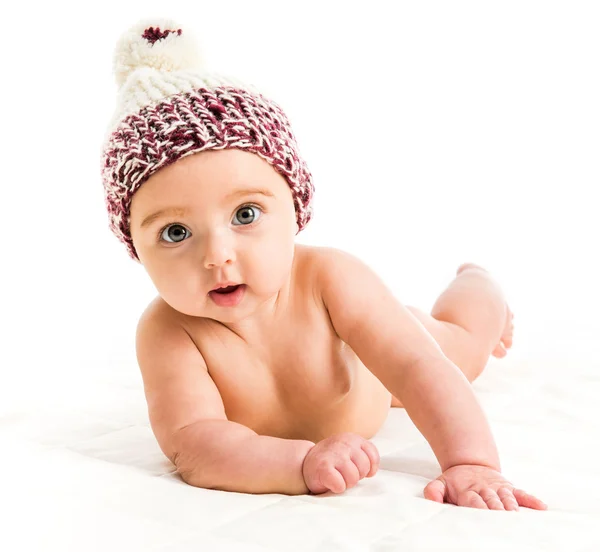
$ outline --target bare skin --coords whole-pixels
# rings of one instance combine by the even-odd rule
[[[274,437],[257,448],[256,456],[268,446],[282,446],[278,438],[299,443],[289,462],[302,469],[299,490],[342,492],[377,471],[378,455],[369,441],[381,427],[391,406],[405,405],[410,415],[432,444],[444,473],[426,487],[425,498],[480,508],[517,509],[519,505],[542,509],[543,503],[515,488],[500,475],[496,449],[482,414],[466,384],[480,375],[491,355],[502,358],[512,345],[513,317],[500,288],[487,271],[473,264],[460,265],[455,278],[437,300],[430,315],[412,307],[392,309],[394,319],[386,321],[383,311],[381,325],[411,328],[409,344],[422,339],[423,354],[406,344],[390,363],[367,367],[355,349],[366,359],[371,354],[365,332],[351,334],[344,320],[344,308],[335,305],[331,295],[335,280],[326,285],[322,267],[329,263],[335,270],[335,250],[294,244],[297,227],[288,184],[263,160],[248,152],[227,150],[190,156],[154,174],[134,196],[131,211],[132,238],[141,261],[160,294],[143,314],[138,331],[138,358],[142,372],[153,430],[165,454],[176,462],[185,456],[173,436],[189,432],[218,435],[235,427],[247,449],[257,436]],[[434,398],[418,401],[415,395],[434,396],[447,365],[447,385],[456,388],[457,404],[465,413],[458,450],[452,450],[457,428],[440,429],[440,422],[454,411],[437,412]],[[244,283],[244,294],[239,304],[231,307],[218,306],[211,292],[218,282]],[[143,228],[142,220],[163,206],[184,206],[187,210]],[[191,338],[197,356],[194,367],[181,357],[167,357],[169,350],[183,350],[182,336]],[[263,189],[267,194],[225,199],[242,187]],[[375,281],[352,280],[352,289],[373,288]],[[235,490],[255,492],[242,477]],[[191,470],[191,445],[187,445],[186,471]],[[182,329],[169,341],[169,327]],[[239,211],[251,203],[254,213]],[[465,383],[457,375],[456,366],[466,377]],[[390,294],[383,304],[396,301]],[[431,375],[421,375],[431,365]],[[255,219],[246,226],[241,221]]]
[[[386,419],[389,407],[402,407],[400,403],[365,366],[350,347],[339,338],[332,327],[326,309],[314,300],[313,264],[318,262],[318,248],[296,245],[293,280],[296,285],[276,323],[277,333],[259,343],[248,341],[214,319],[187,316],[174,310],[158,296],[151,308],[176,319],[192,338],[206,361],[209,373],[219,391],[229,420],[237,422],[261,434],[317,442],[336,433],[349,432],[356,433],[368,439],[374,436]],[[470,268],[468,273],[461,267],[459,274],[437,301],[433,311],[472,313],[465,328],[452,321],[440,320],[413,307],[408,307],[439,344],[444,352],[463,372],[471,382],[482,372],[490,354],[498,353],[500,343],[512,344],[512,318],[482,320],[481,303],[470,306],[478,286],[488,293],[487,284],[492,281],[488,273],[481,269]],[[462,291],[457,297],[456,288],[468,274],[468,286],[474,293]],[[467,328],[476,328],[479,333],[473,333]]]
[[[407,307],[439,344],[446,356],[458,366],[471,383],[483,372],[490,355],[503,359],[513,344],[514,315],[503,297],[501,289],[486,270],[472,263],[465,263],[459,266],[456,277],[438,298],[429,314],[411,306]],[[485,301],[478,300],[483,296],[489,296],[497,304],[504,302],[506,314],[499,316],[489,316]],[[392,401],[392,407],[401,407],[401,403],[394,397]]]

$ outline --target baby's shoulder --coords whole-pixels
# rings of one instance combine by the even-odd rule
[[[138,325],[142,325],[142,322],[150,323],[160,325],[169,325],[177,323],[178,313],[158,294],[145,308],[140,315]]]
[[[339,250],[331,247],[315,246],[296,245],[294,264],[294,271],[293,286],[297,294],[306,293],[319,296],[322,288],[324,279],[323,275],[335,265]]]
[[[299,270],[304,270],[313,274],[317,274],[321,271],[330,269],[338,265],[343,262],[343,258],[349,254],[342,250],[337,248],[325,246],[298,246],[296,248],[296,258]]]
[[[186,337],[185,315],[175,310],[159,295],[151,301],[142,312],[139,317],[136,330],[136,340],[137,344],[145,341],[154,339],[154,336],[160,335],[163,344],[167,344],[171,342],[176,342]]]
[[[315,284],[317,288],[327,284],[333,280],[342,276],[349,266],[359,264],[363,264],[357,257],[343,250],[334,247],[316,246],[302,246],[297,252],[300,258],[298,261],[298,274],[301,275],[301,281],[309,280]]]

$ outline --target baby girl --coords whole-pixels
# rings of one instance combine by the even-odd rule
[[[513,316],[497,283],[487,271],[473,264],[462,265],[429,314],[401,304],[368,266],[353,255],[333,248],[296,245],[295,237],[312,218],[313,183],[286,116],[278,105],[250,85],[205,71],[194,41],[185,28],[170,20],[142,20],[121,36],[115,51],[115,74],[119,89],[117,107],[103,146],[102,175],[111,228],[137,262],[142,264],[159,293],[139,318],[136,345],[152,429],[164,454],[173,462],[182,479],[192,486],[250,493],[341,493],[377,473],[380,455],[370,439],[379,431],[391,407],[403,407],[427,440],[441,465],[441,475],[425,487],[425,498],[483,509],[546,508],[540,500],[515,487],[501,475],[499,457],[488,423],[469,383],[482,372],[491,355],[503,357],[512,344]]]

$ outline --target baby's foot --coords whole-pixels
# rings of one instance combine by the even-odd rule
[[[496,347],[491,353],[494,357],[498,358],[502,358],[507,355],[507,350],[512,347],[513,339],[513,334],[514,326],[513,321],[514,315],[506,303],[507,316],[505,326],[500,341]]]
[[[507,354],[507,350],[511,348],[513,343],[513,335],[514,327],[513,320],[514,316],[507,303],[505,304],[507,316],[504,329],[500,341],[491,354],[497,358],[504,358]],[[468,269],[475,269],[487,272],[486,270],[478,265],[471,263],[464,263],[457,269],[457,275]]]

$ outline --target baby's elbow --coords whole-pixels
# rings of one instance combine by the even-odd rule
[[[189,485],[195,487],[206,488],[204,483],[199,476],[198,469],[191,469],[180,465],[176,467],[176,471],[184,482]]]
[[[182,455],[178,454],[174,454],[174,462],[176,469],[176,471],[184,482],[189,485],[195,487],[207,489],[218,489],[218,485],[211,484],[211,479],[208,475],[206,470],[198,464],[193,465],[188,461],[182,460]]]

